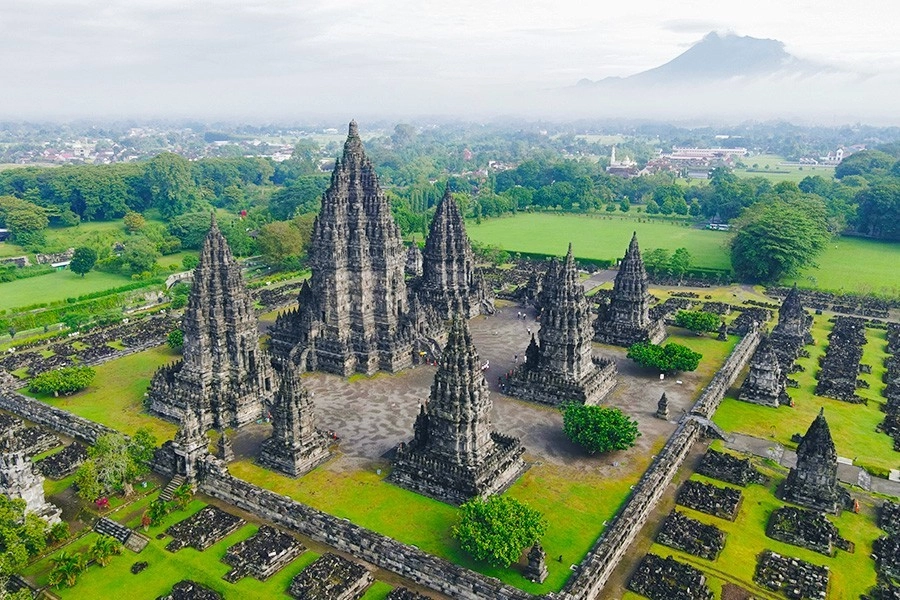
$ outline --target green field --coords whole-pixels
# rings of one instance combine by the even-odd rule
[[[824,251],[817,259],[818,267],[805,270],[798,278],[788,280],[789,283],[797,282],[799,286],[838,292],[849,291],[860,293],[873,293],[890,296],[900,296],[900,243],[883,242],[851,237],[841,237],[832,240]]]
[[[806,370],[790,375],[801,385],[797,388],[788,388],[788,393],[794,401],[794,407],[773,408],[735,400],[736,387],[731,390],[715,414],[714,421],[726,431],[743,433],[772,441],[791,448],[797,447],[791,440],[792,434],[805,432],[823,406],[839,456],[853,459],[855,464],[879,472],[900,467],[900,453],[893,450],[892,438],[874,429],[883,420],[884,414],[879,408],[885,400],[881,393],[884,386],[881,379],[884,372],[885,334],[883,330],[866,329],[867,340],[862,361],[872,367],[872,373],[859,375],[870,384],[870,389],[859,389],[857,393],[868,400],[868,405],[853,404],[814,395],[819,356],[824,355],[827,344],[827,337],[832,325],[827,320],[828,316],[815,316],[812,332],[816,345],[806,347],[810,356],[796,360]]]
[[[563,256],[570,241],[573,245],[575,257],[618,260],[624,255],[633,232],[637,231],[642,252],[658,247],[673,250],[680,247],[686,248],[694,258],[694,265],[701,268],[730,269],[730,261],[726,247],[728,233],[685,227],[682,223],[658,221],[625,217],[602,218],[565,214],[527,213],[509,217],[484,220],[480,225],[470,222],[465,225],[472,240],[501,247],[508,251],[538,252]]]
[[[96,368],[96,377],[90,387],[83,391],[69,396],[55,398],[51,396],[33,395],[47,403],[130,435],[141,427],[150,427],[156,437],[159,444],[174,437],[176,425],[151,416],[143,412],[142,401],[153,373],[161,366],[175,360],[180,357],[165,345],[104,363]]]
[[[82,277],[68,270],[63,270],[40,276],[0,283],[0,310],[8,309],[42,303],[50,303],[127,285],[133,282],[129,276],[93,271]]]
[[[773,182],[788,181],[798,183],[808,176],[819,175],[830,180],[834,174],[834,166],[814,165],[790,166],[782,164],[785,160],[782,156],[766,154],[739,158],[748,168],[735,168],[734,173],[740,177],[762,177]]]
[[[679,247],[685,247],[692,254],[694,267],[730,270],[730,259],[726,245],[730,236],[726,233],[688,227],[680,224],[627,217],[601,218],[566,214],[526,213],[508,217],[484,220],[481,224],[467,223],[467,231],[472,239],[481,243],[499,246],[510,252],[533,252],[564,255],[570,240],[576,257],[592,259],[617,259],[623,256],[633,231],[637,231],[643,253],[654,248],[664,248],[673,251]],[[807,270],[795,280],[802,287],[858,293],[876,293],[895,296],[900,295],[900,244],[840,236],[832,240],[817,260],[818,266]],[[784,283],[794,283],[793,278]]]

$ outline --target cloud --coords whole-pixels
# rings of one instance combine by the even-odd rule
[[[675,19],[666,21],[661,24],[662,29],[676,33],[699,34],[704,34],[713,31],[718,31],[726,27],[724,24],[710,20],[700,19]]]

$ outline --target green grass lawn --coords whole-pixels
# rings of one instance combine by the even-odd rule
[[[787,284],[796,282],[799,286],[838,292],[873,293],[895,297],[900,296],[900,243],[883,242],[851,237],[840,237],[830,241],[826,249],[817,259],[818,267],[804,270],[797,278],[786,280]]]
[[[734,173],[740,177],[762,177],[773,182],[788,181],[798,183],[808,176],[818,175],[828,179],[834,178],[834,166],[814,165],[788,166],[781,164],[785,161],[784,157],[770,154],[765,154],[739,158],[742,162],[746,164],[748,168],[735,168]]]
[[[40,276],[0,283],[0,310],[31,305],[39,303],[49,303],[127,285],[133,281],[125,275],[93,271],[82,277],[68,270],[63,270]]]
[[[791,448],[797,447],[790,440],[792,434],[805,432],[823,406],[839,456],[853,458],[855,464],[881,471],[900,467],[900,453],[894,451],[891,437],[875,431],[875,427],[883,420],[884,416],[879,407],[886,400],[881,396],[885,337],[885,331],[866,329],[867,340],[862,362],[872,366],[872,373],[859,376],[870,383],[870,389],[859,389],[856,393],[870,401],[868,405],[851,404],[814,395],[819,356],[824,355],[831,326],[827,315],[815,316],[812,333],[817,345],[806,347],[811,356],[797,360],[806,370],[790,375],[800,383],[800,388],[789,388],[788,393],[794,401],[794,407],[771,408],[735,400],[736,387],[731,390],[715,414],[714,421],[726,431],[738,432],[769,439]]]
[[[515,216],[483,220],[482,224],[467,223],[467,231],[472,239],[481,243],[497,245],[508,251],[549,253],[562,256],[571,240],[576,257],[595,259],[617,259],[623,256],[633,231],[637,231],[643,253],[657,247],[672,251],[683,246],[692,254],[694,267],[721,269],[730,269],[729,251],[726,246],[730,236],[725,232],[710,231],[666,222],[638,222],[636,217],[617,217],[608,219],[568,214],[522,213]],[[900,244],[846,237],[832,239],[826,249],[817,259],[817,266],[806,270],[798,278],[785,280],[786,285],[796,281],[802,287],[859,293],[874,293],[896,296],[900,294]]]
[[[8,241],[0,242],[0,258],[21,256],[31,254],[20,246]]]
[[[143,412],[142,400],[153,374],[159,366],[176,360],[180,357],[165,345],[107,362],[95,368],[96,376],[91,386],[85,390],[71,396],[55,398],[51,396],[32,394],[44,402],[105,425],[127,434],[134,434],[138,428],[146,426],[151,428],[159,443],[174,437],[176,425],[151,416]]]
[[[664,557],[670,555],[703,571],[718,581],[712,586],[717,588],[725,582],[731,582],[763,597],[779,597],[772,592],[755,584],[753,578],[758,554],[767,549],[818,565],[826,566],[831,570],[828,598],[857,598],[875,584],[876,576],[874,562],[870,557],[873,542],[882,534],[875,524],[873,506],[863,505],[859,515],[846,510],[840,517],[829,517],[836,525],[841,535],[856,544],[853,554],[838,549],[836,556],[830,557],[766,537],[765,530],[771,512],[785,504],[774,496],[775,486],[784,476],[778,474],[768,486],[752,485],[742,489],[743,501],[736,520],[731,522],[680,506],[678,510],[697,520],[714,525],[727,533],[725,548],[715,562],[690,555],[666,546],[654,544],[650,551]],[[695,474],[692,479],[714,483],[719,486],[734,487]]]
[[[657,221],[639,223],[636,216],[607,219],[567,214],[521,213],[515,216],[484,220],[480,225],[471,222],[466,225],[470,239],[483,243],[497,245],[508,251],[540,252],[564,256],[569,241],[573,243],[573,251],[576,257],[599,259],[619,259],[624,255],[633,232],[637,231],[642,251],[658,248],[676,249],[683,246],[692,254],[696,267],[730,269],[730,260],[725,245],[728,233],[686,227],[682,224]]]
[[[563,556],[563,561],[548,560],[549,577],[542,586],[526,581],[516,566],[504,569],[476,562],[464,554],[449,532],[457,517],[457,508],[389,484],[384,480],[387,468],[379,475],[372,471],[334,472],[320,468],[299,479],[292,479],[264,469],[248,461],[233,462],[228,468],[236,476],[362,526],[463,566],[500,579],[509,584],[534,593],[560,589],[571,574],[568,565],[581,561],[603,529],[603,522],[612,518],[649,462],[650,456],[635,457],[636,465],[621,477],[612,480],[592,473],[545,464],[533,466],[507,493],[543,512],[550,524],[542,543],[549,557]]]

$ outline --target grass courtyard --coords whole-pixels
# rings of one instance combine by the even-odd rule
[[[173,424],[143,413],[142,400],[153,374],[160,366],[174,361],[180,357],[165,345],[119,358],[96,367],[96,376],[91,386],[84,391],[68,396],[56,398],[51,395],[30,394],[42,401],[130,435],[142,427],[149,427],[160,443],[173,438],[177,427]]]
[[[816,315],[812,331],[816,346],[806,346],[810,356],[797,361],[806,370],[790,375],[801,385],[797,388],[788,388],[788,393],[794,401],[794,407],[771,408],[736,400],[737,386],[731,390],[720,406],[713,420],[726,431],[742,433],[768,439],[790,448],[797,447],[790,439],[793,433],[803,434],[818,413],[819,409],[823,407],[839,455],[853,459],[855,464],[877,472],[900,468],[900,453],[893,450],[892,438],[874,429],[883,420],[884,414],[879,408],[885,400],[881,393],[885,384],[881,381],[884,371],[885,345],[885,331],[867,328],[862,363],[872,366],[872,373],[858,376],[869,383],[870,389],[858,389],[857,393],[868,400],[868,405],[852,404],[815,395],[816,375],[819,369],[818,360],[825,353],[828,335],[832,326],[827,315]]]
[[[77,297],[81,295],[104,291],[130,284],[132,280],[128,276],[97,271],[92,271],[83,277],[68,270],[62,270],[35,277],[0,283],[0,310],[8,310],[12,308],[27,306],[39,303],[50,303]]]

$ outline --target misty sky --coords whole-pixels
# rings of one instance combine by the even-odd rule
[[[15,119],[93,117],[175,117],[296,120],[320,116],[370,116],[545,114],[565,117],[565,107],[548,101],[550,91],[574,85],[579,79],[628,75],[666,62],[713,30],[781,40],[792,54],[885,79],[900,74],[900,43],[896,36],[900,5],[896,0],[837,1],[833,0],[755,0],[751,2],[643,0],[617,2],[461,0],[332,0],[316,3],[298,0],[3,0],[0,10],[0,71],[4,84],[0,99],[0,117]]]

